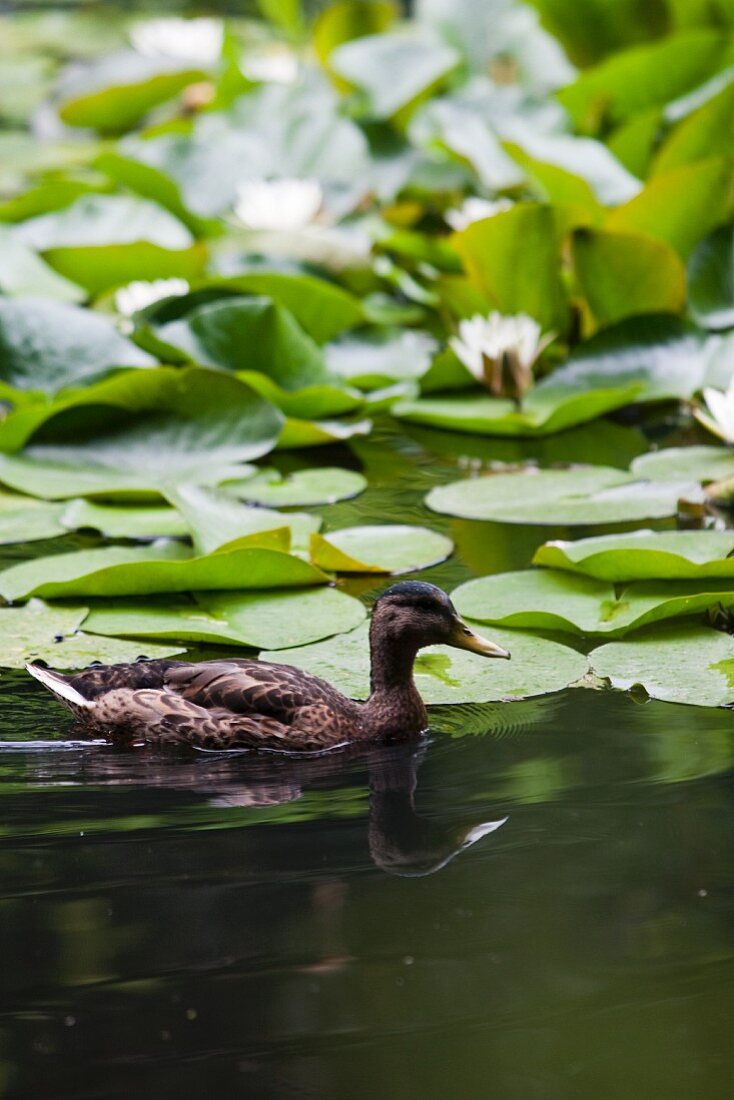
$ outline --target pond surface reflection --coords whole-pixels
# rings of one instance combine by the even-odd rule
[[[634,702],[626,696],[579,691],[527,703],[440,709],[425,744],[306,759],[117,751],[105,746],[0,752],[3,817],[1,932],[5,976],[0,1046],[5,1094],[54,1096],[203,1095],[358,1097],[453,1096],[723,1096],[729,1092],[734,962],[734,732],[730,713]],[[3,714],[15,714],[16,737],[39,730],[38,693],[12,673],[5,681]],[[44,702],[46,736],[64,735],[66,718]]]

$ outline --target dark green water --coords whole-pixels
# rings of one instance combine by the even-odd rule
[[[430,738],[421,746],[307,760],[35,746],[34,740],[64,738],[69,726],[63,711],[21,673],[5,673],[0,683],[0,736],[28,747],[0,752],[1,918],[0,1094],[11,1097],[109,1097],[404,1098],[728,1098],[734,1071],[734,723],[730,712],[635,702],[627,695],[580,690],[515,704],[437,710]],[[448,529],[458,544],[454,560],[423,575],[450,588],[470,575],[523,567],[541,540],[571,534],[563,529],[448,522],[421,509],[423,491],[473,465],[534,455],[544,463],[578,457],[622,464],[645,444],[632,430],[596,425],[537,445],[488,442],[424,431],[402,436],[384,429],[355,451],[319,452],[318,461],[364,463],[372,486],[364,497],[321,511],[334,526],[361,520],[417,520]],[[505,818],[503,825],[464,848],[471,827]],[[376,582],[357,580],[349,589],[372,600]],[[313,454],[281,457],[284,465],[314,462]]]

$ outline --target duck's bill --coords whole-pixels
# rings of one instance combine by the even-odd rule
[[[491,658],[510,659],[511,655],[507,650],[471,630],[462,620],[458,620],[450,641],[452,646]]]

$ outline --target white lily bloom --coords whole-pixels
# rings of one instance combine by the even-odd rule
[[[185,19],[172,17],[156,19],[134,25],[130,31],[130,40],[135,50],[143,56],[150,58],[162,58],[204,66],[210,66],[217,62],[221,55],[225,28],[221,20],[214,18],[203,18]]]
[[[477,197],[468,197],[464,202],[461,207],[449,210],[444,215],[446,223],[456,231],[460,231],[477,221],[482,220],[511,209],[513,204],[509,199],[503,198],[492,201]]]
[[[167,297],[181,296],[188,293],[189,285],[187,281],[181,278],[170,278],[151,281],[134,281],[116,291],[115,296],[115,305],[118,312],[124,316],[128,317],[156,302]]]
[[[250,80],[269,83],[290,84],[295,82],[299,73],[299,65],[297,55],[288,48],[277,46],[262,52],[251,55],[246,55],[243,59],[240,66],[244,75]]]
[[[314,222],[321,208],[323,196],[320,184],[314,179],[283,179],[247,181],[238,188],[238,198],[234,208],[235,215],[243,225],[252,230],[267,231],[290,231],[304,229]]]
[[[525,314],[505,316],[495,311],[487,317],[476,315],[459,323],[459,334],[449,339],[450,346],[460,360],[479,382],[496,394],[504,392],[504,367],[507,362],[516,393],[521,394],[528,387],[532,379],[532,367],[543,350],[553,339],[552,333],[542,337],[542,330],[537,321]]]
[[[705,388],[703,392],[704,400],[708,411],[696,410],[695,414],[697,418],[707,429],[728,443],[734,444],[734,378],[725,392],[710,388]]]

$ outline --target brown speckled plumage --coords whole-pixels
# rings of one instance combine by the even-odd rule
[[[169,660],[143,661],[128,665],[94,666],[69,678],[31,664],[28,670],[58,697],[87,729],[119,741],[145,741],[163,744],[188,744],[209,749],[244,747],[294,751],[318,751],[353,741],[406,740],[418,735],[427,725],[426,710],[413,681],[413,664],[419,647],[443,642],[490,656],[508,656],[505,651],[479,638],[461,622],[448,597],[439,588],[420,582],[404,582],[391,587],[375,605],[370,632],[371,694],[366,704],[352,701],[320,678],[291,666],[235,657],[196,664]]]

